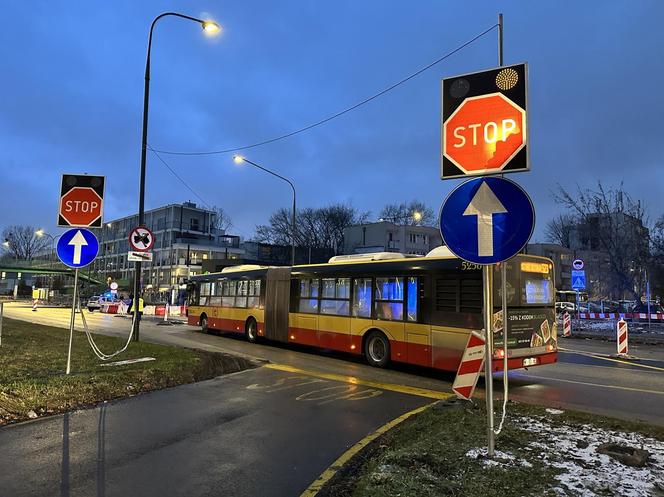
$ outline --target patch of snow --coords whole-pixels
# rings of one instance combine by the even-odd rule
[[[656,495],[656,491],[664,487],[664,443],[655,439],[632,433],[626,433],[606,430],[590,425],[570,426],[566,425],[558,426],[549,424],[540,418],[527,417],[518,419],[518,425],[540,436],[540,441],[531,443],[529,446],[541,461],[563,471],[555,477],[560,483],[560,488],[555,489],[559,495],[591,497],[595,496],[648,497]],[[626,466],[607,455],[596,453],[597,447],[606,441],[647,450],[650,454],[649,462],[642,468]]]
[[[475,459],[481,459],[484,466],[515,466],[532,467],[532,464],[526,460],[520,459],[509,453],[503,452],[498,450],[494,450],[494,458],[490,459],[488,457],[488,450],[485,446],[484,448],[470,449],[464,456]]]
[[[564,411],[562,410],[551,408],[547,408],[546,411],[547,413],[555,415],[559,415],[564,413]]]

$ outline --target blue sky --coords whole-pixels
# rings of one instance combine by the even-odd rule
[[[505,63],[529,62],[531,172],[509,175],[530,193],[538,211],[535,239],[543,239],[542,229],[546,221],[561,211],[549,194],[556,184],[591,186],[599,179],[611,187],[623,182],[629,193],[645,202],[652,218],[664,214],[663,138],[664,36],[664,1],[511,2],[393,1],[121,1],[4,2],[0,33],[0,162],[1,168],[0,227],[16,223],[37,225],[54,232],[61,172],[99,173],[107,176],[105,219],[136,213],[144,68],[149,25],[156,15],[169,10],[216,19],[224,28],[220,37],[208,38],[194,23],[166,17],[156,28],[153,48],[149,143],[158,150],[207,151],[245,145],[277,136],[314,122],[351,105],[424,66],[495,23],[499,11],[505,15]],[[390,93],[330,123],[286,140],[244,152],[247,157],[294,180],[302,207],[344,202],[377,215],[384,203],[420,199],[437,211],[446,194],[460,182],[439,180],[440,78],[497,66],[497,34],[495,30],[466,49]],[[248,237],[276,208],[290,206],[290,190],[286,184],[250,166],[238,167],[227,154],[201,157],[162,156],[207,203],[221,206],[232,216],[235,233]],[[188,200],[202,204],[152,154],[148,155],[146,208]]]

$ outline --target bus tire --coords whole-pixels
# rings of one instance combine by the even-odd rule
[[[206,314],[202,314],[199,319],[199,323],[201,327],[201,331],[204,333],[209,333],[208,318]]]
[[[257,323],[255,319],[250,317],[246,322],[245,327],[245,333],[247,341],[251,343],[256,343],[258,339],[258,332]]]
[[[371,366],[384,368],[389,363],[390,359],[390,344],[388,338],[381,332],[377,330],[369,332],[365,340],[364,349],[364,354],[367,361]]]

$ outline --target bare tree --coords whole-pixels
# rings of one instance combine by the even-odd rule
[[[571,247],[571,235],[574,230],[574,227],[578,224],[578,220],[575,216],[568,214],[561,214],[547,222],[544,231],[547,240],[553,243],[557,243],[564,247],[569,248]]]
[[[650,262],[650,234],[648,228],[648,220],[640,201],[634,201],[621,184],[617,189],[607,189],[599,181],[596,189],[578,187],[574,195],[558,185],[558,191],[554,193],[554,198],[569,209],[572,216],[576,217],[577,223],[574,229],[578,231],[581,241],[591,249],[604,251],[607,255],[615,293],[629,292],[636,300],[640,299],[639,290],[644,288],[644,270]]]
[[[410,202],[394,203],[385,205],[380,212],[379,217],[384,220],[392,222],[399,225],[413,225],[432,226],[436,224],[436,218],[432,209],[428,207],[422,202],[414,200]]]
[[[35,227],[23,225],[12,225],[3,230],[3,235],[4,246],[16,259],[23,260],[32,260],[35,255],[44,250],[48,245],[48,239],[37,236]]]
[[[369,216],[368,212],[360,213],[355,208],[342,204],[334,204],[326,207],[298,209],[296,223],[296,245],[317,248],[325,248],[332,249],[336,254],[343,248],[343,230],[350,225],[366,222]],[[282,208],[271,214],[268,225],[257,225],[254,238],[257,241],[282,245],[288,245],[292,242],[290,237],[291,229],[291,213],[289,209]]]
[[[222,207],[214,206],[210,209],[215,213],[212,219],[212,228],[215,229],[221,230],[225,232],[233,225],[230,217],[226,211]]]

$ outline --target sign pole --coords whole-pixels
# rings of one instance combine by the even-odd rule
[[[75,314],[77,305],[78,287],[78,281],[79,269],[75,268],[74,288],[72,304],[72,309],[70,321],[70,332],[67,363],[66,372],[67,376],[70,374],[71,366],[71,353],[72,349],[73,335],[75,320]]]
[[[487,419],[488,457],[492,458],[494,455],[494,426],[493,403],[493,392],[492,359],[494,347],[492,324],[493,312],[492,293],[493,265],[483,265],[484,295],[484,323],[486,340],[485,359],[485,380]],[[504,321],[502,326],[505,327]]]

